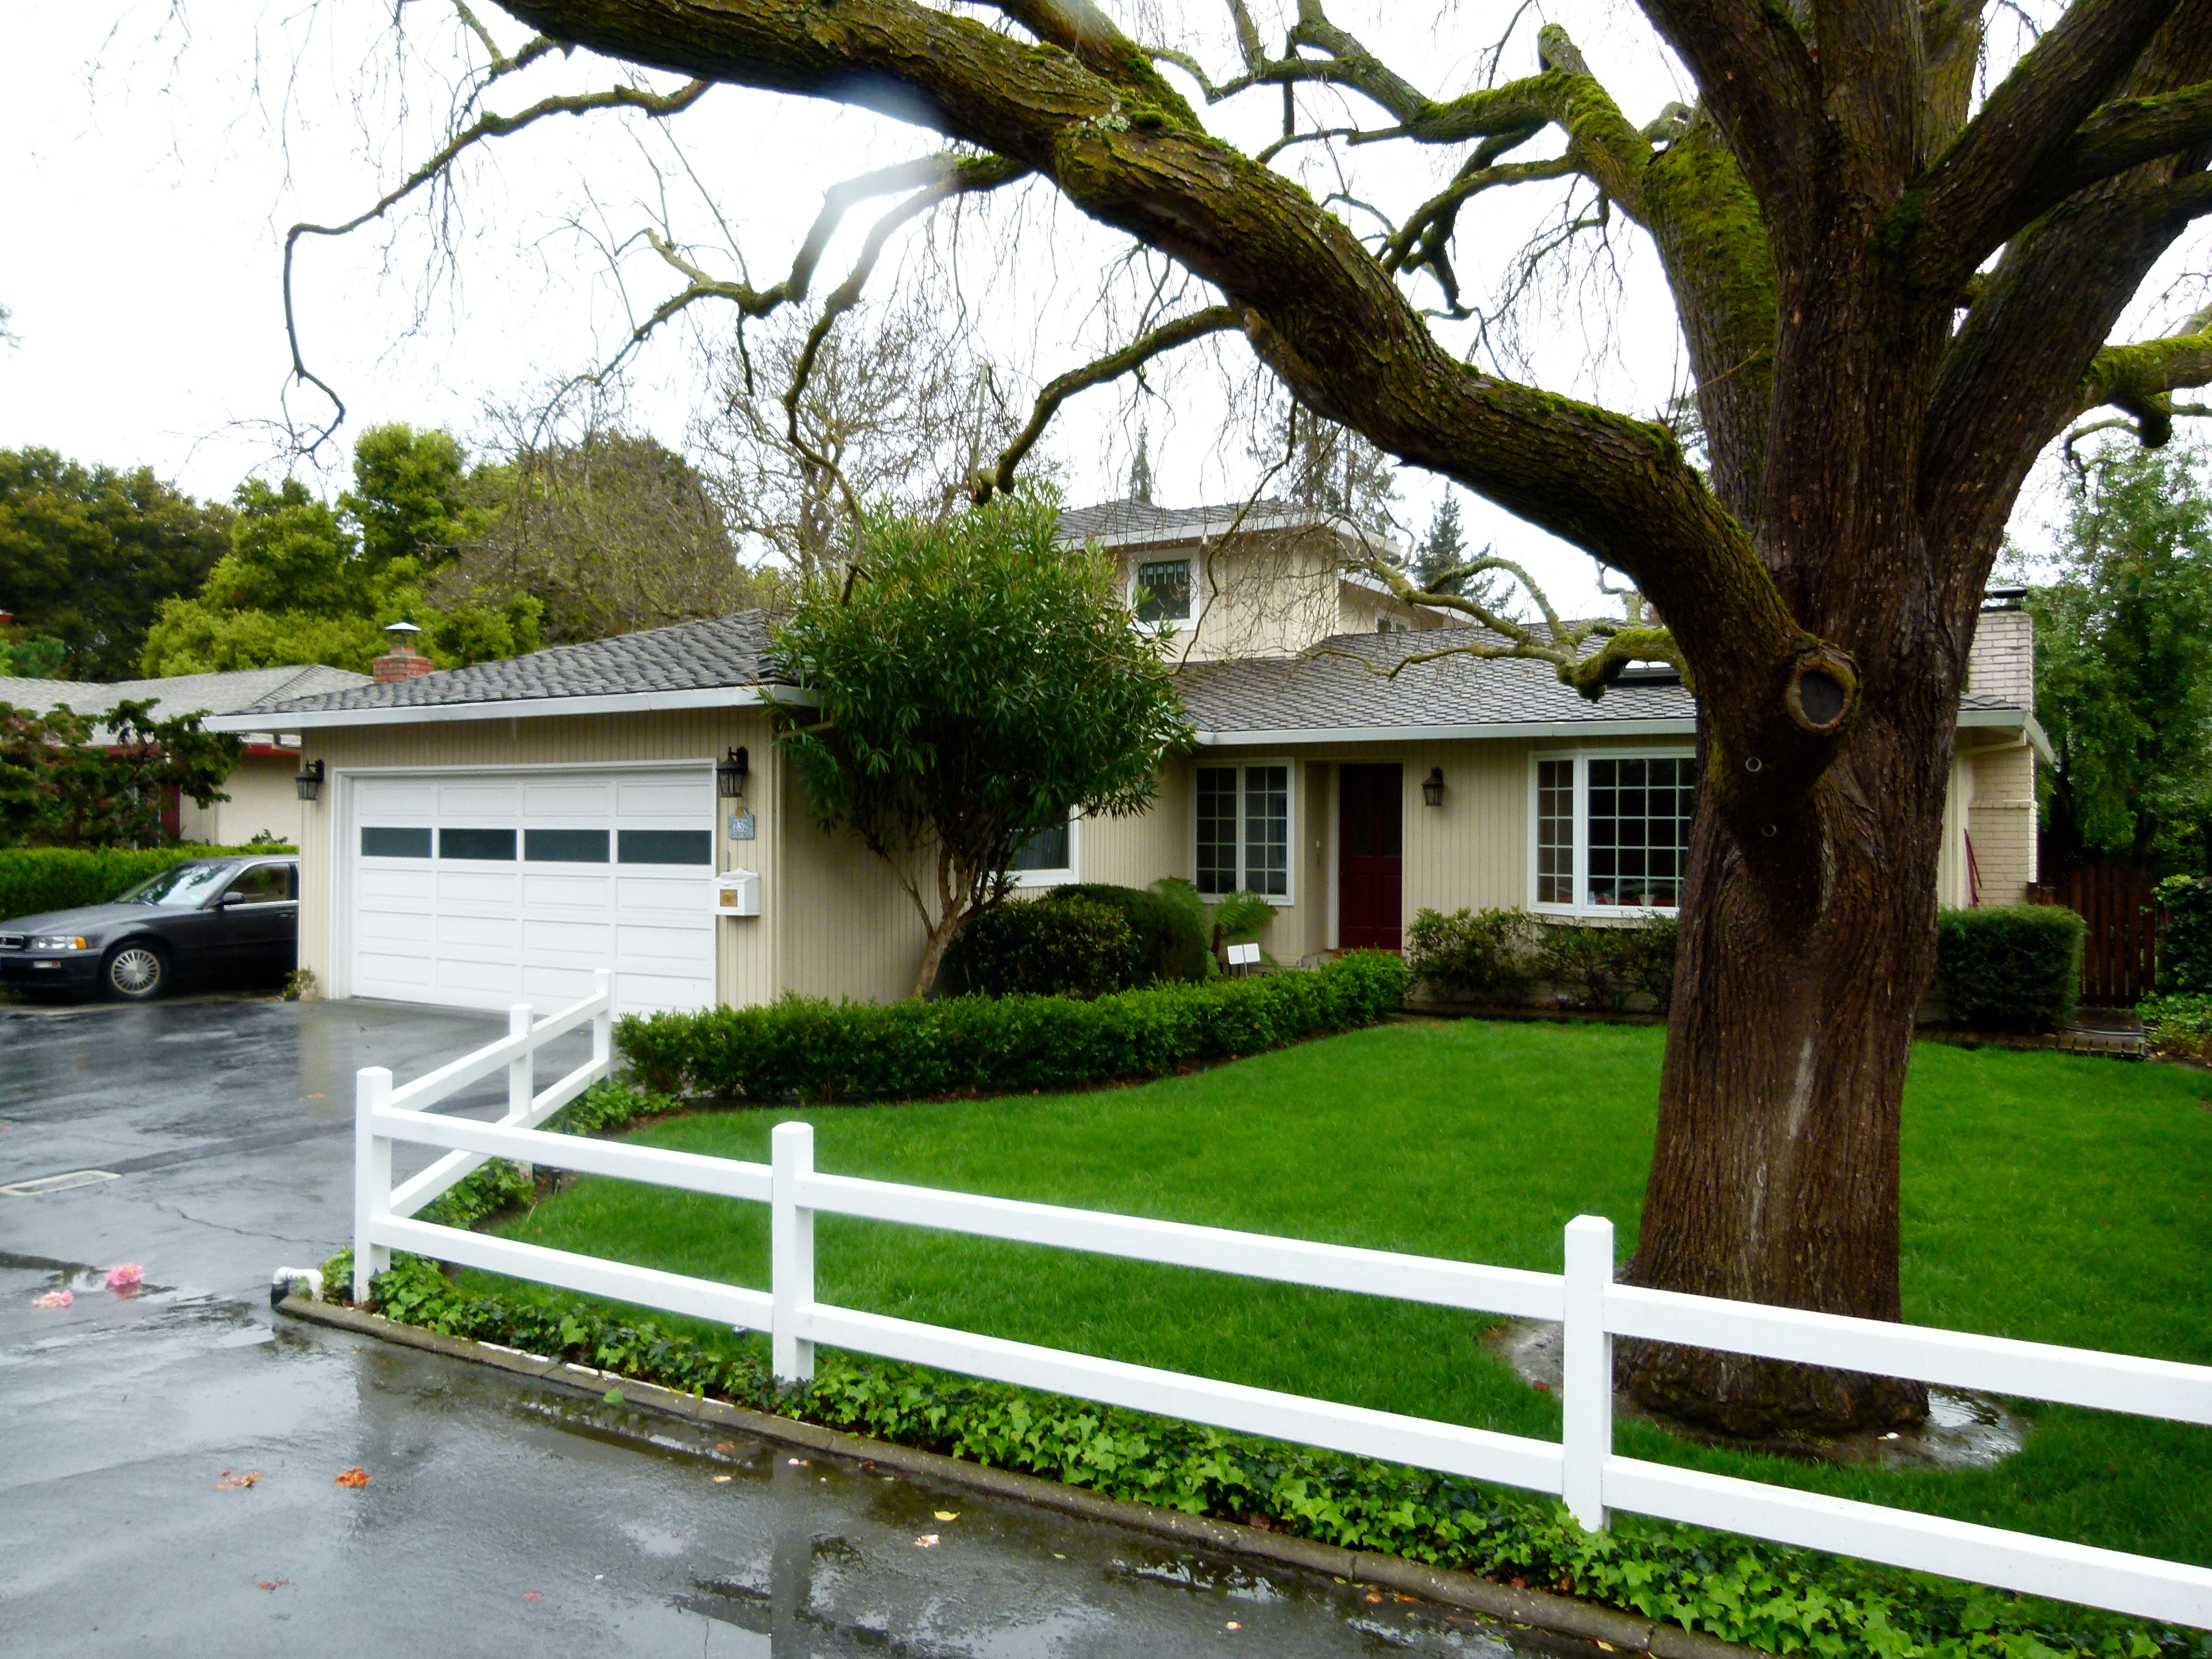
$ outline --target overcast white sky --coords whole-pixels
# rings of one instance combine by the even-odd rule
[[[0,347],[0,447],[40,444],[88,461],[150,465],[197,495],[224,496],[248,471],[283,471],[285,407],[311,424],[327,412],[313,390],[289,390],[280,293],[282,233],[292,221],[344,219],[367,205],[434,143],[459,35],[434,0],[404,8],[417,59],[396,63],[383,0],[264,6],[23,8],[0,77],[0,153],[11,157],[0,286],[19,344]],[[827,185],[863,168],[928,152],[929,136],[883,117],[720,88],[678,126],[689,173],[650,123],[605,115],[541,125],[468,167],[447,225],[454,260],[429,276],[430,229],[422,211],[401,211],[390,230],[305,246],[296,288],[310,364],[346,397],[350,434],[380,420],[444,426],[481,442],[488,410],[603,361],[641,312],[669,292],[668,273],[633,240],[656,220],[732,270],[725,225],[759,284],[780,276]],[[957,294],[988,349],[1036,384],[1121,341],[1119,307],[1100,307],[1101,276],[1124,248],[1035,185],[990,205],[991,224],[963,232],[951,260],[926,260],[923,234],[908,234],[885,261],[929,265],[941,295]],[[1527,323],[1528,353],[1542,383],[1648,414],[1682,384],[1678,337],[1647,251],[1632,229]],[[1158,378],[1149,400],[1101,390],[1070,405],[1048,441],[1078,502],[1121,493],[1136,423],[1150,428],[1162,502],[1231,499],[1255,476],[1241,441],[1221,442],[1219,377],[1204,356]],[[1499,0],[1449,9],[1435,31],[1391,7],[1340,3],[1331,11],[1409,76],[1446,94],[1466,88],[1513,8]],[[1563,0],[1549,6],[1639,125],[1686,88],[1631,7],[1614,0]],[[704,314],[644,350],[629,382],[628,419],[674,444],[708,394],[702,333],[723,334],[727,320]],[[1487,297],[1515,251],[1560,199],[1553,185],[1491,198],[1463,220],[1460,256],[1469,295]],[[1527,560],[1569,608],[1598,606],[1588,558],[1470,499],[1472,538]],[[1457,155],[1378,144],[1350,152],[1343,188],[1397,214],[1427,194]],[[1234,57],[1213,0],[1156,1],[1172,32],[1224,76]],[[581,57],[543,66],[493,99],[505,111],[547,91],[606,84],[611,70]],[[1279,123],[1279,102],[1267,94],[1212,112],[1218,131],[1263,143]],[[1304,92],[1302,125],[1374,122],[1371,108]],[[1407,472],[1400,515],[1416,532],[1426,525],[1441,481]],[[1508,76],[1534,68],[1533,9],[1506,51]],[[2051,511],[2048,490],[2031,489],[2015,526],[2030,535]],[[835,284],[866,215],[832,248],[817,296]],[[1306,181],[1322,195],[1337,176],[1315,149]],[[526,33],[488,6],[481,11],[510,47]],[[1002,258],[1007,219],[1017,214],[1018,258]],[[617,282],[604,249],[629,240]]]

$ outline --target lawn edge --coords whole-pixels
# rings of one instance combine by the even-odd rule
[[[277,1310],[289,1316],[491,1367],[594,1398],[618,1387],[624,1405],[890,1468],[1085,1519],[1390,1589],[1559,1635],[1606,1643],[1659,1659],[1772,1659],[1759,1650],[1547,1591],[1519,1589],[1480,1577],[1340,1547],[1126,1499],[1113,1498],[1040,1477],[990,1467],[699,1397],[598,1369],[412,1327],[368,1312],[293,1295],[283,1299]]]

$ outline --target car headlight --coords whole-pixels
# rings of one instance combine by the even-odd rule
[[[28,948],[33,951],[80,951],[88,948],[91,940],[85,935],[54,936],[34,936],[29,940]]]

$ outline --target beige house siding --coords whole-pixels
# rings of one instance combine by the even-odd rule
[[[1121,554],[1124,589],[1133,595],[1137,569],[1145,563],[1185,559],[1192,562],[1194,623],[1170,634],[1170,658],[1177,662],[1292,656],[1334,634],[1374,632],[1383,616],[1413,629],[1443,627],[1446,618],[1344,578],[1345,544],[1330,532],[1262,534],[1242,539],[1231,548],[1187,543],[1133,548]]]
[[[780,756],[776,766],[782,782],[777,830],[783,875],[780,912],[783,919],[778,963],[780,989],[805,995],[882,1002],[898,1001],[910,996],[926,938],[920,915],[888,866],[848,833],[824,834],[812,817],[805,787]]]
[[[2035,857],[2036,810],[2033,752],[2024,741],[1969,752],[1966,760],[1972,790],[1965,817],[1979,879],[1978,902],[1985,906],[2023,903],[2028,885],[2036,880]]]
[[[1192,764],[1186,759],[1172,759],[1160,769],[1158,794],[1151,810],[1131,817],[1086,818],[1079,826],[1078,877],[1083,881],[1143,888],[1164,876],[1190,879],[1194,872],[1191,811]]]
[[[179,834],[182,840],[220,846],[246,844],[261,833],[286,842],[294,842],[301,831],[305,805],[299,800],[295,780],[300,763],[290,755],[248,755],[242,757],[222,787],[230,799],[201,807],[188,799],[179,804]]]
[[[726,811],[717,811],[718,871],[742,865],[763,873],[762,917],[717,921],[717,979],[720,1000],[739,1004],[771,1000],[778,994],[775,937],[781,920],[775,859],[772,738],[765,711],[745,708],[581,717],[428,722],[311,731],[305,734],[302,758],[324,760],[331,776],[317,803],[301,805],[301,884],[299,962],[326,988],[343,988],[344,976],[334,971],[332,930],[336,921],[336,842],[347,773],[368,769],[506,769],[580,764],[720,760],[730,747],[746,745],[754,759],[747,799],[763,827],[758,839],[738,843],[726,838]]]

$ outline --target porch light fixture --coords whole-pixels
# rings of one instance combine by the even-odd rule
[[[1440,767],[1435,767],[1420,786],[1425,805],[1435,807],[1442,805],[1444,790],[1444,779]]]
[[[325,777],[325,763],[320,759],[303,763],[301,770],[295,777],[295,785],[298,799],[310,803],[317,800]]]
[[[742,798],[749,769],[749,751],[744,746],[729,749],[725,761],[717,764],[716,772],[719,797],[724,799]]]

